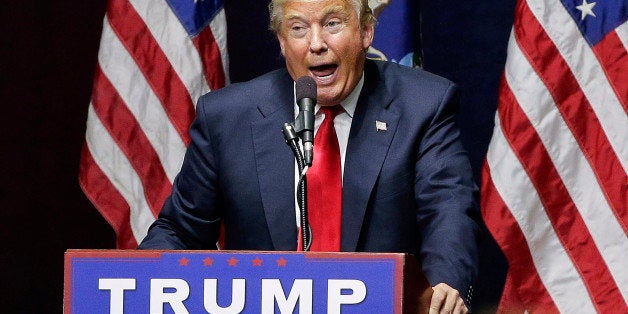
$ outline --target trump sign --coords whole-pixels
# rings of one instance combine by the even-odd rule
[[[408,270],[405,254],[329,253],[198,251],[164,251],[68,250],[65,257],[64,313],[339,313],[401,313],[406,297],[412,295],[412,301],[416,301],[418,294],[404,291],[403,273]]]

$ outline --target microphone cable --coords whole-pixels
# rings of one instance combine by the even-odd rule
[[[307,181],[306,174],[309,167],[306,165],[303,154],[298,143],[298,137],[292,125],[286,122],[283,127],[283,132],[286,143],[291,149],[295,157],[299,172],[299,178],[296,192],[297,204],[299,208],[300,216],[299,218],[303,252],[306,252],[310,250],[312,239],[312,232],[308,220],[307,191]]]

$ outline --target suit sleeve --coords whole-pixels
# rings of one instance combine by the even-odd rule
[[[220,205],[218,193],[218,183],[215,158],[208,128],[208,118],[203,101],[207,98],[202,96],[197,107],[197,116],[190,129],[191,142],[186,152],[185,158],[180,172],[175,179],[171,195],[167,198],[157,220],[151,226],[147,235],[140,245],[138,249],[214,249],[219,233],[221,220]]]
[[[467,303],[469,303],[470,291],[478,271],[477,240],[479,229],[477,221],[479,216],[477,201],[477,187],[474,182],[467,154],[460,142],[458,129],[455,122],[455,117],[459,104],[459,98],[454,85],[450,85],[446,90],[420,143],[415,175],[415,194],[417,205],[417,219],[420,229],[422,242],[420,252],[423,269],[431,284],[446,283],[459,291]]]

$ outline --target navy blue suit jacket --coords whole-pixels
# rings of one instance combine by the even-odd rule
[[[466,153],[461,145],[454,119],[458,104],[455,88],[451,82],[423,71],[385,62],[367,60],[365,67],[365,80],[352,122],[344,165],[341,251],[404,252],[415,254],[421,260],[423,270],[432,285],[443,282],[459,290],[464,295],[477,274],[477,254],[476,191]],[[180,173],[175,180],[171,196],[167,199],[158,219],[150,229],[140,248],[147,249],[213,249],[218,238],[221,221],[225,223],[225,245],[227,249],[244,250],[296,250],[297,236],[295,212],[294,161],[292,153],[285,143],[281,130],[284,123],[294,121],[293,81],[284,68],[244,83],[234,84],[201,97],[197,106],[197,117],[190,130],[192,140]],[[387,130],[377,130],[376,121],[386,122]]]

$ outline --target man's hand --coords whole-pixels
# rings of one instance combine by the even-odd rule
[[[433,293],[430,304],[429,314],[444,313],[467,313],[468,310],[459,292],[455,289],[451,287],[444,283],[440,283],[433,287]]]

